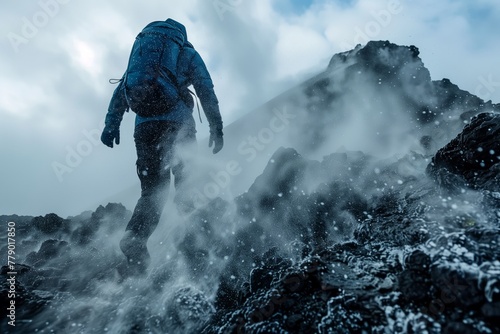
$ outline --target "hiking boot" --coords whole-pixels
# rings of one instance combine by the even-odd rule
[[[126,265],[127,269],[121,268],[126,271],[127,271],[134,276],[140,275],[141,273],[145,273],[150,263],[151,258],[146,245],[147,241],[146,239],[135,236],[132,231],[128,230],[123,237],[120,242],[120,247],[123,253],[127,257]]]

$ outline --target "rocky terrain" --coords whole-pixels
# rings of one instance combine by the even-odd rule
[[[8,326],[6,309],[2,307],[2,333],[405,333],[499,333],[500,298],[500,106],[462,90],[447,79],[433,81],[415,46],[405,47],[380,40],[334,56],[325,72],[303,85],[298,118],[288,133],[290,144],[275,151],[262,172],[247,191],[229,201],[218,197],[185,218],[166,210],[165,220],[180,222],[169,227],[160,227],[148,245],[154,261],[145,276],[122,279],[115,268],[124,260],[117,245],[131,212],[120,204],[111,204],[64,219],[52,213],[42,217],[0,216],[1,223],[16,222],[16,327]],[[365,132],[350,134],[368,140],[367,150],[334,150],[332,145],[343,128],[359,122],[366,123]],[[2,267],[2,299],[8,302],[8,266]],[[7,242],[2,238],[2,264],[6,264]]]

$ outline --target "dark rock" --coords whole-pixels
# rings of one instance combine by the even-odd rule
[[[8,215],[0,215],[0,223],[4,226],[8,226],[6,225],[10,222],[14,222],[15,223],[16,231],[20,232],[21,233],[27,233],[32,230],[33,226],[31,223],[34,217],[30,216]]]
[[[262,256],[261,265],[253,269],[250,273],[250,291],[253,293],[260,289],[269,289],[274,278],[273,271],[282,271],[291,266],[291,261],[285,259],[279,255],[279,250],[275,247],[269,250]]]
[[[423,272],[428,271],[431,263],[431,259],[429,255],[420,250],[416,250],[411,253],[405,258],[405,267],[409,270],[411,270],[417,272]]]
[[[415,214],[420,210],[419,207],[420,203],[415,199],[410,201],[400,198],[394,194],[387,194],[376,200],[379,204],[374,209],[373,214],[359,225],[353,234],[360,243],[365,243],[379,241],[383,240],[390,244],[402,246],[403,245],[412,245],[419,244],[427,240],[430,236],[422,229],[424,221],[416,218]]]
[[[217,288],[217,293],[215,301],[215,307],[219,310],[231,310],[237,307],[241,302],[241,293],[240,289],[235,286],[236,285],[230,283],[230,278],[221,278],[218,289]]]
[[[485,303],[486,299],[482,293],[479,283],[479,278],[478,274],[456,268],[452,265],[436,265],[431,270],[431,277],[435,288],[436,288],[435,295],[445,306],[450,307],[457,305],[468,308],[472,308]]]
[[[431,285],[430,275],[427,273],[422,273],[410,270],[405,270],[399,274],[398,279],[398,285],[399,289],[402,293],[402,298],[409,301],[417,302],[424,302],[429,300],[429,297]]]
[[[326,71],[318,76],[304,87],[304,93],[308,99],[306,106],[307,112],[299,122],[306,129],[315,129],[300,136],[300,141],[293,146],[300,151],[304,150],[308,152],[314,151],[330,138],[337,125],[349,120],[353,106],[357,109],[363,109],[367,118],[374,120],[372,130],[376,130],[378,119],[373,116],[383,110],[385,115],[393,115],[396,120],[407,114],[411,120],[407,130],[419,138],[426,138],[422,142],[425,154],[431,154],[451,140],[463,128],[463,121],[482,112],[500,111],[500,105],[485,101],[466,91],[462,90],[448,79],[433,81],[419,54],[418,48],[414,46],[401,46],[385,41],[370,41],[364,46],[358,45],[355,49],[335,55],[331,60]],[[396,138],[383,138],[388,129],[386,121],[379,127],[381,135],[372,139],[384,149]],[[400,140],[407,140],[406,136],[401,136]]]
[[[122,204],[112,203],[108,203],[106,207],[100,206],[90,215],[90,219],[84,220],[80,223],[82,224],[74,230],[71,236],[71,241],[76,244],[83,246],[89,244],[103,225],[107,229],[103,232],[107,234],[111,233],[117,229],[124,227],[130,218],[130,213]]]
[[[453,321],[449,323],[443,328],[442,334],[476,334],[481,332],[477,330],[473,327],[473,326],[458,322]]]
[[[68,242],[64,241],[54,240],[47,240],[42,243],[38,252],[33,252],[29,254],[26,258],[26,262],[31,265],[38,267],[42,266],[46,263],[52,259],[56,258],[65,252],[69,250]]]
[[[246,219],[256,221],[254,229],[265,224],[271,224],[280,229],[279,237],[292,241],[301,234],[301,240],[313,249],[320,249],[333,240],[340,240],[350,238],[354,230],[353,222],[363,217],[368,207],[359,182],[368,165],[370,158],[360,152],[351,152],[331,155],[324,158],[320,163],[305,159],[293,149],[280,148],[273,155],[263,172],[246,193],[238,197],[236,201],[240,215]],[[269,238],[265,247],[272,247],[274,241]],[[345,182],[344,178],[351,178],[353,182]],[[259,249],[263,246],[255,245],[254,249]]]
[[[200,332],[202,328],[211,317],[215,311],[214,307],[203,293],[191,288],[181,288],[167,301],[165,306],[166,310],[166,319],[169,320],[165,327],[166,332],[188,332],[193,333]]]
[[[180,230],[168,237],[172,245],[150,245],[153,254],[152,269],[142,271],[140,276],[120,278],[117,268],[124,258],[116,244],[131,213],[119,204],[110,204],[65,220],[54,215],[34,218],[33,227],[18,220],[20,231],[30,232],[19,242],[29,265],[15,265],[24,320],[21,332],[228,333],[500,333],[497,321],[500,298],[498,277],[500,256],[500,196],[495,187],[497,165],[477,149],[477,143],[496,145],[497,132],[488,133],[489,127],[497,126],[496,113],[475,117],[453,145],[440,151],[429,168],[431,175],[459,191],[454,195],[445,195],[425,174],[428,158],[460,132],[465,121],[484,111],[500,108],[460,89],[449,80],[432,81],[415,46],[399,46],[380,40],[335,56],[326,72],[304,85],[304,115],[297,114],[294,148],[278,148],[255,183],[234,201],[215,199],[183,219]],[[355,108],[362,108],[369,124],[382,109],[392,117],[402,117],[410,123],[394,138],[384,134],[388,124],[384,121],[375,140],[385,152],[394,141],[413,139],[415,152],[409,151],[398,157],[382,160],[364,153],[339,150],[318,161],[305,158],[300,152],[322,156],[331,136]],[[461,193],[466,185],[482,191]],[[457,150],[469,154],[466,160]],[[4,282],[2,298],[7,290]],[[8,271],[4,266],[2,279]]]
[[[470,187],[474,189],[483,189],[497,192],[500,191],[500,140],[500,114],[496,113],[482,113],[471,120],[459,135],[444,147],[438,151],[427,168],[427,172],[436,179],[439,184],[448,189],[453,189],[459,187]]]
[[[429,273],[431,261],[431,259],[429,255],[420,250],[415,250],[405,258],[405,269],[398,275],[398,285],[399,289],[402,293],[402,297],[407,300],[412,301],[424,302],[428,301],[431,287],[432,286],[431,277]]]
[[[277,322],[269,322],[264,323],[260,322],[261,323],[257,323],[250,325],[246,328],[246,332],[250,333],[259,334],[275,333],[278,334],[285,334],[289,333],[289,332],[283,329],[282,325],[281,325]]]
[[[69,228],[70,228],[68,220],[64,219],[53,213],[44,216],[40,216],[33,218],[31,224],[37,229],[43,233],[48,234],[53,234],[57,232],[69,232]]]
[[[1,275],[7,275],[7,272],[15,272],[20,275],[24,274],[28,272],[32,269],[31,267],[23,264],[15,264],[13,269],[9,268],[10,267],[6,265],[1,267],[0,274]]]
[[[498,319],[500,316],[500,302],[496,302],[494,303],[488,303],[483,305],[481,309],[482,314],[486,317],[489,318],[494,319]]]
[[[9,297],[10,292],[10,285],[5,276],[1,276],[2,280],[0,294],[0,298],[2,306],[0,312],[2,333],[30,333],[29,324],[22,321],[28,319],[33,319],[47,308],[54,297],[54,294],[42,291],[38,291],[26,286],[20,282],[16,282],[15,287],[15,298]],[[7,306],[11,300],[15,300],[15,306],[16,326],[14,327],[7,324],[8,319],[7,316]]]

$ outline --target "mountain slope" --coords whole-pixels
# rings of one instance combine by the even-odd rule
[[[2,313],[2,333],[36,332],[129,333],[333,333],[369,332],[380,333],[488,333],[500,331],[497,322],[500,299],[498,275],[500,268],[500,197],[498,185],[498,132],[500,128],[499,106],[482,100],[458,88],[448,80],[432,81],[415,47],[398,46],[382,40],[333,57],[326,71],[275,99],[226,128],[226,148],[216,164],[200,156],[208,175],[200,175],[191,195],[197,199],[197,210],[185,218],[178,215],[174,206],[168,203],[161,224],[148,242],[153,264],[143,277],[121,279],[116,268],[123,260],[118,244],[131,213],[121,204],[112,204],[65,219],[51,213],[43,217],[1,217],[0,221],[16,223],[16,328],[9,326],[7,314]],[[2,301],[10,303],[9,267],[2,267]]]

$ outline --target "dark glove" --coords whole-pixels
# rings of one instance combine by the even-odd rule
[[[215,154],[219,152],[223,147],[224,143],[223,138],[223,134],[222,129],[212,129],[210,130],[209,147],[212,147],[213,144],[214,146],[213,150],[213,154]]]
[[[111,148],[113,147],[113,140],[118,146],[120,142],[120,134],[119,127],[114,127],[106,126],[103,131],[101,136],[101,140],[103,144]]]

